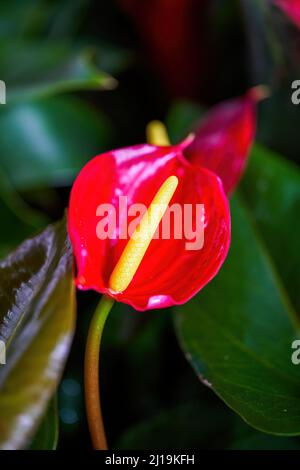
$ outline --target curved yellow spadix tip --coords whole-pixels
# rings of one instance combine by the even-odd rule
[[[148,142],[153,145],[162,146],[168,146],[170,145],[170,141],[168,135],[167,130],[165,126],[161,121],[157,120],[152,120],[147,126],[146,130],[147,142]]]
[[[109,279],[109,289],[115,293],[121,293],[126,289],[132,280],[141,262],[158,226],[178,185],[178,178],[175,176],[170,176],[165,181],[160,188],[153,199],[147,211],[146,211],[127,244]]]

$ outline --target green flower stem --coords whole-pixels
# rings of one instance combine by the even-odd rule
[[[114,303],[113,299],[105,295],[103,295],[94,313],[89,329],[86,347],[84,370],[85,394],[85,398],[87,417],[90,432],[94,449],[101,450],[107,450],[107,445],[103,422],[101,409],[99,389],[99,360],[101,340],[105,323],[109,313]]]

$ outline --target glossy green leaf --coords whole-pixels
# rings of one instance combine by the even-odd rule
[[[180,341],[186,355],[198,374],[231,408],[242,416],[249,424],[265,432],[287,435],[300,434],[300,368],[291,362],[292,342],[299,334],[298,323],[290,301],[268,252],[268,246],[264,244],[252,215],[247,208],[245,201],[235,195],[231,203],[232,225],[232,241],[229,255],[219,274],[208,286],[186,305],[177,308],[177,330]]]
[[[276,267],[278,273],[296,310],[300,315],[300,293],[299,289],[300,271],[300,257],[299,253],[300,225],[299,219],[300,209],[300,173],[297,167],[261,146],[256,144],[253,149],[249,162],[246,174],[242,181],[241,190],[253,218]]]
[[[25,189],[43,186],[50,186],[69,185],[75,176],[88,160],[95,155],[102,152],[108,148],[111,136],[111,127],[105,116],[95,111],[77,99],[57,97],[55,98],[32,101],[4,107],[0,111],[0,125],[1,135],[0,148],[1,160],[0,165],[8,176],[13,185],[19,189]]]
[[[56,397],[51,400],[49,404],[46,412],[30,446],[30,450],[55,450],[57,446],[58,439],[59,433],[59,421],[58,416],[57,401]]]
[[[98,49],[91,47],[86,47],[82,49],[73,49],[68,42],[43,42],[18,40],[18,41],[8,41],[1,45],[0,56],[0,77],[6,84],[7,103],[12,104],[15,100],[37,98],[44,96],[54,95],[58,93],[87,89],[113,89],[117,83],[115,79],[108,74],[100,70],[97,64],[98,56]]]
[[[26,447],[31,440],[45,412],[49,401],[57,387],[68,353],[73,335],[75,315],[74,288],[72,268],[72,253],[66,233],[65,220],[49,227],[39,235],[24,242],[17,250],[0,263],[0,339],[6,344],[6,364],[0,365],[0,414],[1,418],[0,435],[0,449],[20,449]]]

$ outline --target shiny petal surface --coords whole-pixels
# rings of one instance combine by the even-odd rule
[[[274,2],[278,7],[282,9],[285,14],[299,27],[300,27],[300,1],[298,0],[274,0]]]
[[[180,146],[158,147],[147,145],[138,146],[117,150],[97,156],[84,167],[73,185],[68,216],[69,231],[77,263],[77,286],[82,289],[93,289],[113,296],[118,300],[129,304],[138,310],[161,308],[185,302],[197,292],[216,275],[226,256],[230,241],[230,217],[227,199],[220,180],[215,174],[198,166],[192,165],[185,160]],[[98,205],[110,203],[116,210],[116,232],[120,233],[126,210],[119,208],[119,196],[127,196],[127,204],[141,203],[148,207],[160,186],[171,175],[176,175],[180,181],[171,203],[184,204],[204,204],[204,244],[202,249],[194,250],[186,249],[186,238],[175,239],[171,223],[170,239],[154,238],[151,243],[131,283],[123,293],[113,294],[108,289],[109,278],[128,240],[118,238],[101,240],[97,237],[96,228],[99,218],[96,214]],[[193,211],[193,229],[196,224],[196,211]],[[164,221],[164,217],[160,224],[160,229]]]
[[[226,193],[230,193],[238,183],[242,175],[252,143],[254,138],[256,126],[256,104],[259,99],[262,90],[258,87],[251,90],[244,96],[239,98],[227,101],[216,106],[210,111],[196,132],[195,139],[185,151],[185,155],[192,163],[196,163],[213,171],[221,178]]]

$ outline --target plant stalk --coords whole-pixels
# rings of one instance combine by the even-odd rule
[[[105,323],[109,313],[114,303],[113,299],[105,295],[103,295],[94,313],[89,329],[86,347],[84,369],[85,397],[86,409],[89,428],[94,449],[99,450],[107,450],[107,444],[104,427],[101,407],[99,387],[99,365],[101,341]]]

